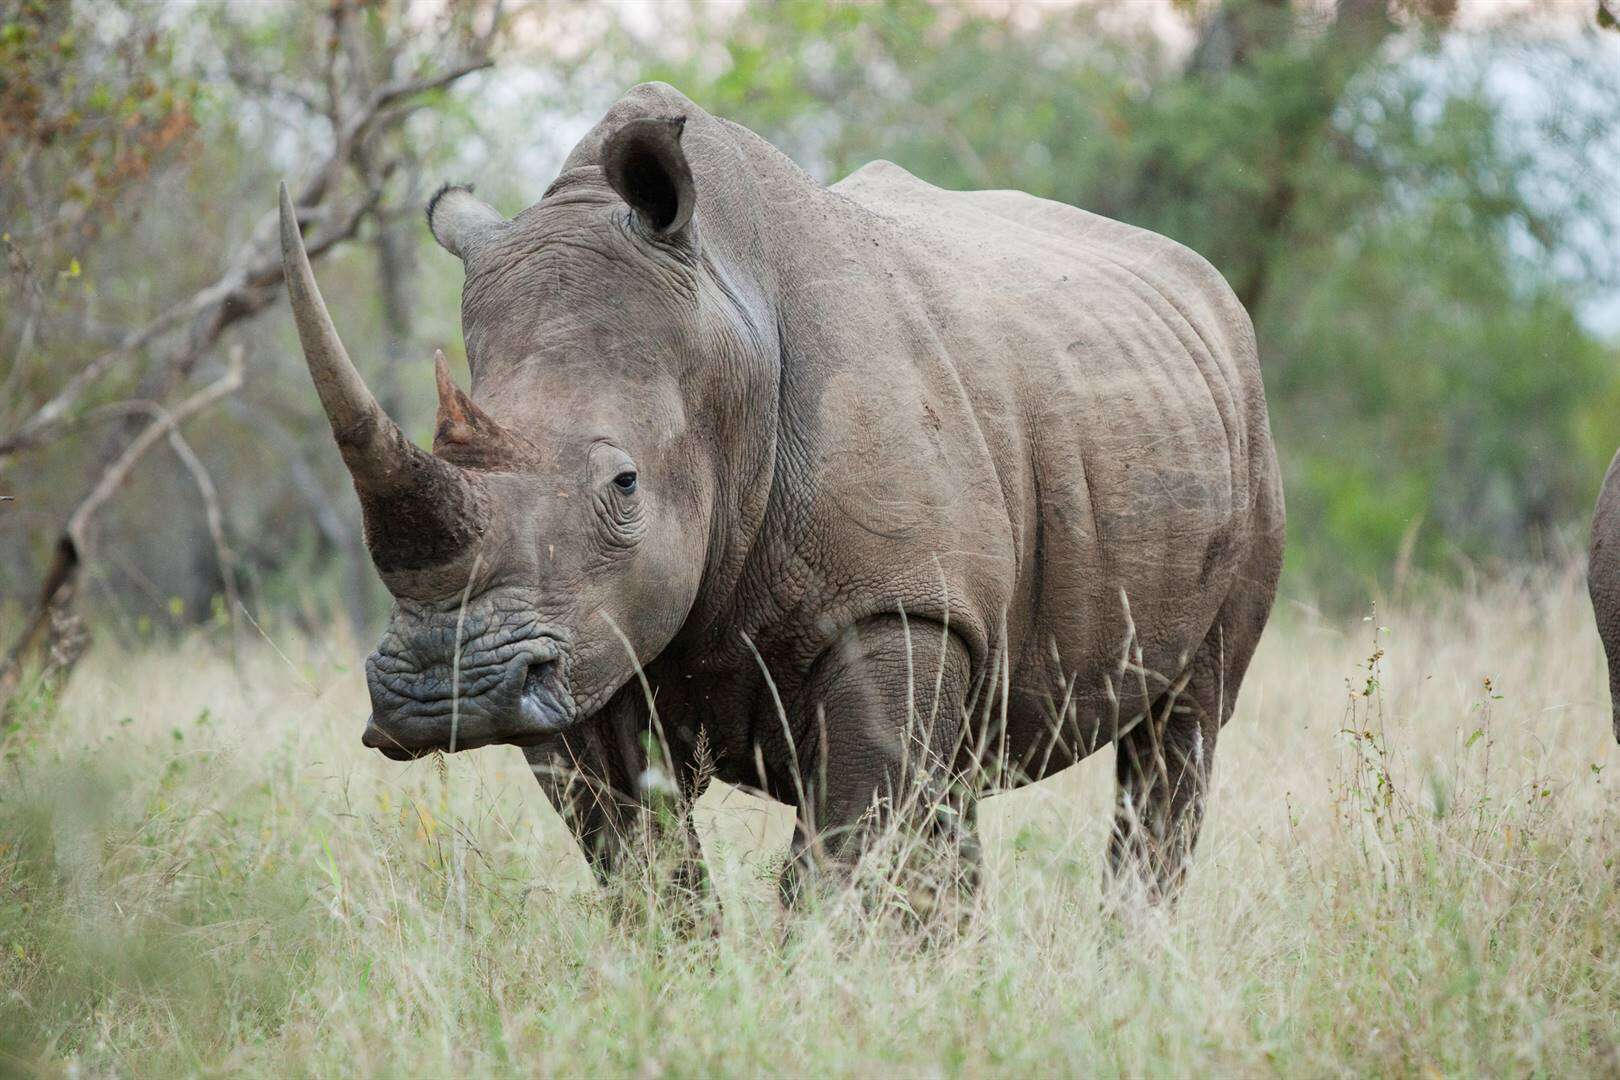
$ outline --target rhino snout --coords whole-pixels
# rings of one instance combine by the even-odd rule
[[[464,646],[459,660],[432,647],[442,637],[430,633],[425,644],[419,639],[406,648],[380,648],[366,663],[372,710],[361,743],[399,761],[438,750],[459,751],[494,744],[531,744],[570,727],[576,714],[567,676],[567,656],[554,638],[538,636],[474,650]]]

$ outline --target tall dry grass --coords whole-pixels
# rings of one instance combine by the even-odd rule
[[[1611,732],[1602,658],[1578,573],[1541,573],[1342,624],[1281,604],[1219,749],[1210,821],[1180,908],[1123,924],[1099,916],[1099,875],[1113,794],[1110,753],[1047,783],[987,802],[983,816],[986,875],[981,909],[961,937],[927,943],[897,923],[826,909],[780,923],[773,884],[789,829],[784,811],[716,786],[697,812],[727,916],[718,938],[679,936],[657,917],[614,920],[516,750],[503,748],[397,766],[358,746],[365,705],[356,642],[269,635],[236,670],[209,640],[125,653],[103,644],[55,711],[35,711],[5,737],[0,797],[0,1071],[90,1074],[844,1073],[1329,1074],[1620,1074],[1620,755]]]

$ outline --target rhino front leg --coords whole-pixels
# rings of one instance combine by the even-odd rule
[[[701,792],[689,791],[679,775],[667,786],[646,790],[647,754],[634,734],[616,735],[622,725],[593,724],[581,732],[573,732],[524,751],[537,781],[575,838],[599,882],[622,902],[640,893],[675,908],[683,925],[710,899],[707,869],[690,811],[690,804]]]
[[[782,897],[791,903],[802,894],[807,879],[824,870],[846,876],[860,858],[881,850],[896,859],[884,868],[908,875],[907,890],[915,908],[933,906],[929,884],[918,880],[924,862],[935,886],[947,877],[952,885],[971,887],[976,878],[970,797],[953,787],[952,765],[959,743],[970,662],[964,645],[936,623],[895,617],[870,619],[849,630],[818,660],[792,715],[797,745],[788,749],[799,770],[793,792],[799,804],[793,851],[781,882]]]
[[[633,775],[598,756],[589,745],[571,744],[560,738],[553,743],[524,750],[538,784],[575,839],[598,881],[606,885],[620,867],[629,848],[630,833],[642,808],[633,793]]]

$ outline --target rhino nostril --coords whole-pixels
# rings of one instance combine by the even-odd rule
[[[531,662],[527,668],[520,696],[524,700],[543,700],[548,694],[546,685],[547,669],[554,665],[556,661],[546,660]]]
[[[532,661],[527,670],[519,698],[519,713],[525,727],[536,733],[547,734],[562,730],[567,724],[567,711],[565,707],[565,693],[561,680],[558,662],[553,659]]]

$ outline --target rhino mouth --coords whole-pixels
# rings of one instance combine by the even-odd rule
[[[573,711],[571,697],[560,681],[557,663],[530,666],[519,696],[519,711],[525,727],[541,733],[541,737],[561,731],[571,723]],[[525,741],[515,745],[527,745]]]
[[[409,760],[436,752],[459,752],[491,745],[533,745],[570,728],[579,714],[569,686],[567,654],[542,638],[513,649],[510,643],[499,658],[464,660],[459,671],[447,673],[438,665],[414,670],[392,657],[374,655],[367,664],[373,709],[361,741],[392,760]]]

